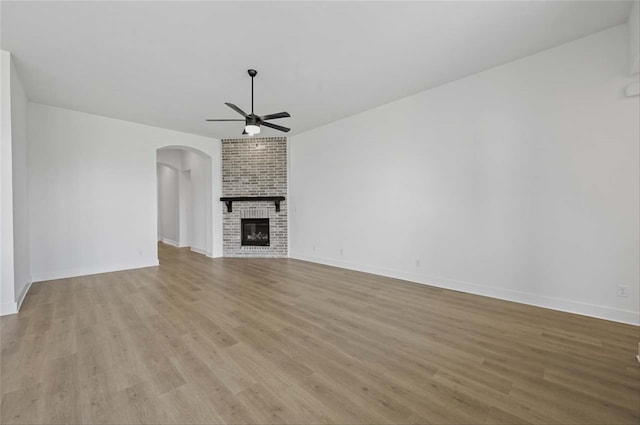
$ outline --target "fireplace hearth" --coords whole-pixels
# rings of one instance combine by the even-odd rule
[[[241,246],[270,246],[269,218],[241,218]]]

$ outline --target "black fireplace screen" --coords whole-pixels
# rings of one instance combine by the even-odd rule
[[[247,218],[245,219],[241,219],[241,242],[242,246],[270,246],[269,235],[269,218]]]

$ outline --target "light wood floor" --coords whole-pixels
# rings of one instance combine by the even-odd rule
[[[634,356],[639,338],[639,328],[293,260],[213,259],[162,245],[160,267],[77,278],[34,284],[19,314],[1,318],[2,423],[289,423],[373,424],[378,423],[458,423],[639,424],[640,412],[640,368]]]

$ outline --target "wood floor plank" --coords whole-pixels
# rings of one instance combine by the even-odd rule
[[[290,259],[210,259],[190,251],[159,244],[160,267],[117,272],[33,284],[19,314],[0,318],[0,419],[2,423],[171,424],[392,424],[640,424],[640,367],[634,357],[640,335],[637,327]]]

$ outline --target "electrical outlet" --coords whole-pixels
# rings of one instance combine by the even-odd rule
[[[316,245],[312,245],[314,246],[312,248],[315,253],[316,250]]]
[[[344,251],[343,253],[343,248],[340,249],[340,254],[343,255]]]
[[[416,259],[415,263],[416,267],[420,267],[420,260],[418,259]]]
[[[617,287],[617,296],[620,297],[628,297],[628,288],[627,286],[619,285]]]

